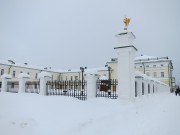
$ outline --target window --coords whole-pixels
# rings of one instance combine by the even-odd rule
[[[19,73],[24,73],[22,71]]]
[[[29,88],[29,83],[26,84],[27,88]]]
[[[58,74],[57,78],[58,82],[60,80],[60,76]]]
[[[71,76],[71,80],[73,80],[73,76]]]
[[[13,71],[13,77],[15,77],[16,71]]]
[[[149,72],[147,72],[146,75],[149,76]]]
[[[31,73],[27,72],[28,75]]]
[[[161,72],[161,77],[164,77],[164,72]]]
[[[37,84],[36,85],[35,83],[34,88],[37,89]]]
[[[156,67],[156,65],[153,65],[153,67]]]
[[[4,73],[4,69],[1,69],[1,75],[5,74]]]
[[[146,65],[146,67],[149,67],[149,65]]]
[[[157,72],[154,72],[153,75],[156,79],[157,76]]]
[[[1,81],[0,83],[0,89],[2,86]]]
[[[75,80],[78,80],[78,76],[75,76]]]
[[[139,67],[142,68],[142,66]]]
[[[11,88],[14,88],[14,83],[11,83]]]
[[[161,68],[162,67],[165,65],[161,64]]]
[[[36,72],[35,77],[36,80],[38,76],[38,75]]]

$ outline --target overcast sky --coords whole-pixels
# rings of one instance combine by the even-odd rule
[[[180,1],[178,0],[0,0],[0,59],[6,60],[10,59],[16,62],[26,62],[32,65],[37,65],[45,67],[52,67],[62,69],[70,69],[79,68],[80,66],[95,67],[102,67],[113,57],[117,56],[115,51],[113,48],[117,46],[117,40],[114,35],[121,31],[122,31],[124,26],[123,21],[125,14],[132,19],[129,28],[136,36],[136,40],[134,42],[134,46],[138,49],[137,56],[142,54],[159,57],[166,56],[173,60],[174,68],[174,74],[176,77],[180,76],[180,35],[178,31],[180,31]]]

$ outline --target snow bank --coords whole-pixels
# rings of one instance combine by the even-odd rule
[[[102,135],[100,134],[107,135],[117,134],[128,135],[179,135],[180,132],[178,127],[180,124],[180,109],[177,104],[180,103],[180,96],[165,93],[156,95],[150,95],[141,99],[138,98],[135,103],[125,102],[120,102],[119,100],[115,100],[104,98],[97,98],[85,101],[81,101],[77,99],[69,97],[63,96],[43,96],[35,94],[30,94],[0,93],[0,135],[41,135],[39,134],[48,135]]]

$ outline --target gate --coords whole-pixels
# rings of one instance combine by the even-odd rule
[[[96,97],[106,97],[114,99],[117,99],[118,95],[117,92],[117,88],[116,90],[118,83],[119,82],[115,79],[111,80],[113,79],[109,80],[97,80],[96,84],[97,86],[96,93]]]
[[[68,96],[77,98],[81,100],[86,100],[87,98],[87,83],[84,79],[83,81],[79,80],[67,80],[63,81],[48,81],[46,85],[48,87],[46,87],[47,89],[46,94],[50,96],[51,95]]]

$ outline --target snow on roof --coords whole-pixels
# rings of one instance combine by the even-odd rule
[[[168,59],[168,57],[157,57],[145,55],[141,55],[141,56],[135,58],[135,62],[140,61],[149,61],[147,62],[151,61],[155,62],[156,61],[167,61]]]
[[[37,66],[33,65],[29,65],[26,63],[20,63],[14,62],[13,64],[11,60],[1,60],[0,58],[0,63],[2,64],[12,66],[10,65],[24,68],[27,68],[32,69],[45,71],[50,72],[55,72],[68,73],[66,72],[70,73],[77,72],[81,72],[81,70],[79,69],[69,69],[65,70],[61,69],[56,69],[49,67],[44,68],[44,67]],[[103,70],[107,70],[107,67],[99,67],[97,68],[93,68],[85,69],[85,71],[88,70],[96,70],[100,71]]]
[[[107,67],[98,67],[96,68],[88,68],[83,70],[86,72],[90,72],[93,71],[91,72],[106,70],[104,71],[108,70]],[[73,72],[71,73],[76,72],[83,72],[79,69],[70,69],[66,70],[60,71],[61,72],[68,73],[66,72],[70,73]]]
[[[3,79],[5,78],[6,79],[11,79],[13,77],[9,74],[4,74],[0,77]]]
[[[135,60],[139,60],[150,59],[157,59],[157,57],[145,55],[143,55],[136,57]]]
[[[32,69],[45,71],[58,72],[66,72],[67,70],[60,69],[56,69],[49,67],[44,67],[46,68],[42,67],[33,65],[29,65],[26,63],[16,63],[18,62],[11,63],[14,61],[10,60],[1,60],[0,58],[0,63],[6,65],[19,67]]]
[[[97,74],[98,75],[99,74],[97,70],[91,69],[89,69],[85,71],[85,74]]]
[[[29,77],[31,76],[26,73],[20,73],[18,76],[18,78],[31,78]]]
[[[108,77],[104,75],[98,79],[102,80],[108,80]]]

